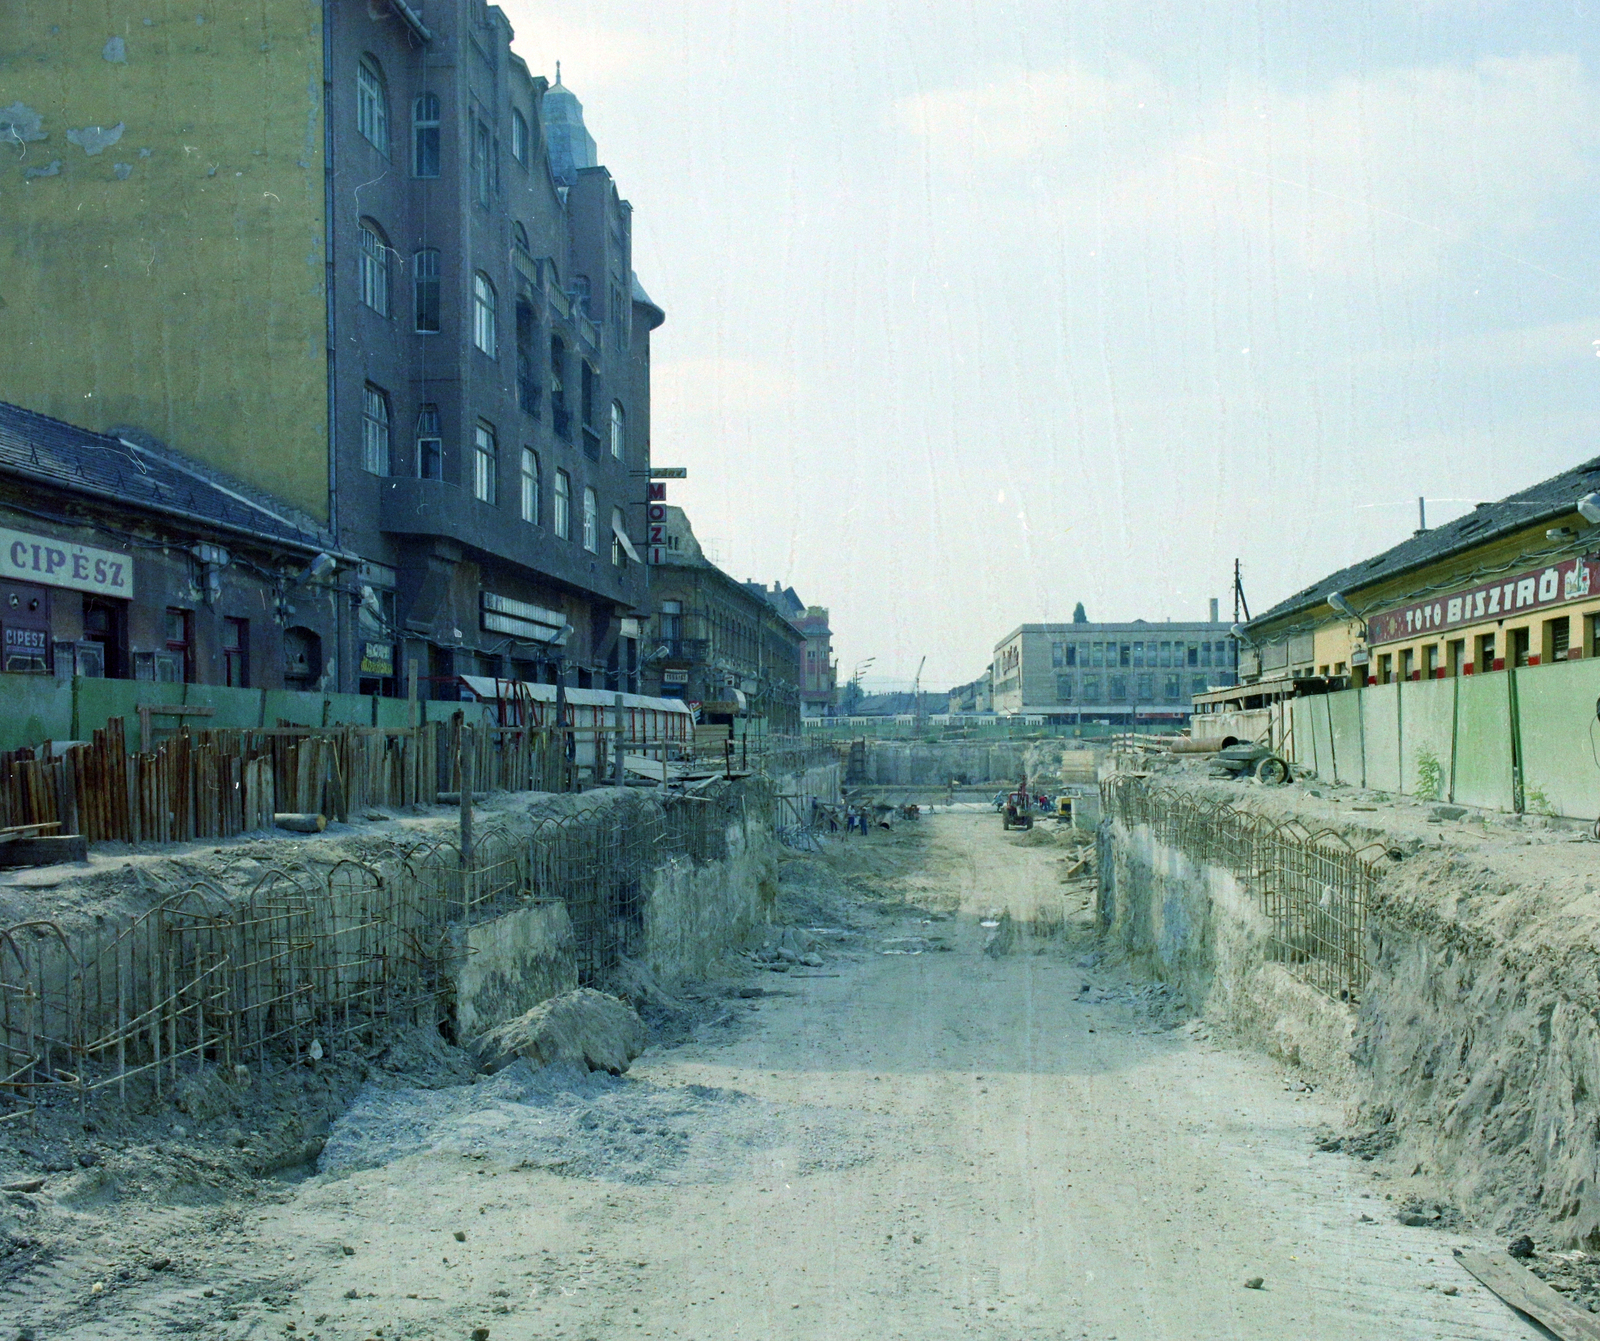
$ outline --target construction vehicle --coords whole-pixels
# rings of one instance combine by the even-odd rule
[[[1017,789],[1006,794],[1002,810],[1003,830],[1009,830],[1014,828],[1027,829],[1033,828],[1033,800],[1027,786],[1027,780],[1025,774],[1019,781]]]
[[[1064,794],[1056,796],[1054,816],[1058,822],[1072,823],[1074,816],[1074,797]]]

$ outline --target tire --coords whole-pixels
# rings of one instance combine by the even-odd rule
[[[1289,768],[1285,761],[1275,756],[1268,756],[1259,762],[1255,770],[1255,775],[1258,780],[1267,785],[1280,785],[1287,782],[1289,777]]]

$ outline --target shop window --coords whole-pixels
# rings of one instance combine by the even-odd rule
[[[84,595],[83,603],[84,644],[79,645],[76,658],[78,675],[97,675],[120,679],[124,674],[125,618],[126,606],[122,603],[91,595]],[[92,660],[98,660],[99,670],[92,669]]]
[[[194,683],[193,611],[169,606],[165,613],[165,649],[174,662],[179,673],[176,677],[184,683]]]
[[[1445,672],[1448,677],[1457,677],[1462,673],[1465,656],[1465,639],[1455,639],[1447,643]]]
[[[223,619],[223,643],[225,682],[228,687],[239,688],[249,688],[249,621],[243,618],[227,617]]]
[[[1528,627],[1508,629],[1507,640],[1507,661],[1510,666],[1525,667],[1529,664],[1530,648],[1530,633]]]
[[[1378,657],[1378,672],[1377,679],[1380,684],[1387,684],[1393,681],[1393,655],[1385,652]]]
[[[309,689],[315,686],[322,674],[321,638],[314,630],[300,626],[291,626],[285,629],[283,638],[284,654],[284,674],[286,685],[294,689]]]
[[[1401,680],[1408,682],[1415,678],[1415,651],[1411,647],[1400,650],[1399,657],[1399,671]]]
[[[1475,665],[1477,673],[1487,673],[1495,669],[1496,635],[1490,633],[1477,636],[1476,645]]]

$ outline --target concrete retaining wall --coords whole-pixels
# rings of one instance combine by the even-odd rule
[[[1304,1067],[1329,1084],[1348,1091],[1355,1077],[1350,1052],[1355,1014],[1350,1009],[1319,994],[1266,957],[1270,927],[1246,891],[1222,868],[1196,863],[1180,851],[1156,840],[1147,826],[1108,820],[1099,827],[1099,916],[1103,932],[1140,967],[1177,988],[1195,1010],[1216,1027],[1291,1064]]]
[[[457,931],[457,953],[454,971],[457,1037],[466,1041],[527,1011],[538,1002],[578,987],[572,926],[564,903],[528,907]]]

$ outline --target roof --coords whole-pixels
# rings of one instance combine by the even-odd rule
[[[1191,621],[1155,621],[1136,620],[1127,622],[1095,622],[1033,623],[1019,625],[995,644],[996,650],[1024,635],[1090,638],[1103,633],[1128,634],[1164,632],[1171,634],[1196,634],[1213,630],[1220,637],[1227,633],[1228,625],[1207,620]]]
[[[174,453],[83,429],[10,403],[0,402],[0,474],[36,481],[54,488],[165,514],[207,527],[244,534],[301,550],[337,552],[330,535],[286,506],[250,495],[246,488]]]
[[[1479,504],[1473,512],[1441,526],[1422,531],[1382,553],[1332,573],[1248,621],[1249,628],[1322,604],[1332,592],[1349,594],[1459,553],[1464,553],[1535,524],[1572,513],[1580,496],[1600,488],[1600,456],[1496,502]]]

